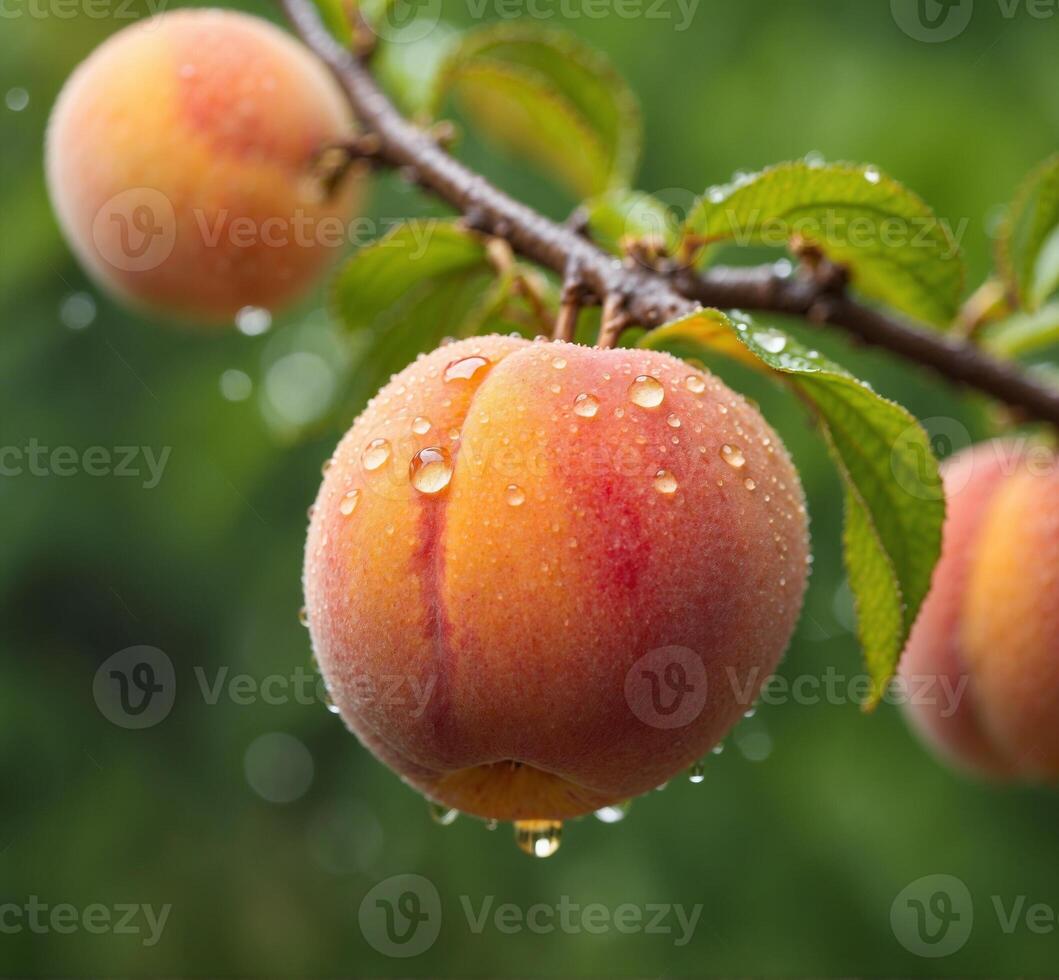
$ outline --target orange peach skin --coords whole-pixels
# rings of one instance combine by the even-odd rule
[[[912,695],[906,711],[913,726],[946,760],[971,773],[1001,779],[1048,781],[1059,780],[1059,468],[1053,455],[1043,448],[998,441],[976,446],[952,458],[943,468],[948,504],[942,556],[930,592],[914,628],[900,668]],[[932,679],[945,678],[947,690],[962,692],[954,712]]]
[[[564,819],[652,790],[703,755],[733,726],[775,667],[796,624],[807,576],[806,516],[799,479],[777,437],[753,408],[715,379],[666,354],[633,350],[606,350],[493,336],[456,342],[417,360],[379,392],[337,448],[317,498],[308,536],[304,577],[309,622],[316,658],[345,722],[373,752],[419,791],[441,804],[490,819]],[[708,685],[704,708],[680,728],[662,729],[640,719],[625,699],[625,676],[643,654],[667,646],[682,647],[704,664]],[[409,484],[409,461],[420,449],[445,447],[454,461],[451,483],[438,494],[422,493]],[[630,385],[643,374],[662,384],[665,398],[658,407],[642,408],[630,401]],[[577,414],[575,401],[581,393],[599,401],[595,415]],[[722,458],[725,443],[746,456],[740,467]],[[367,470],[379,457],[379,439],[392,450],[385,466]]]
[[[50,195],[64,233],[83,265],[104,286],[137,305],[195,321],[229,321],[242,306],[278,308],[307,290],[348,236],[347,226],[358,192],[348,181],[330,201],[310,192],[307,171],[322,146],[348,137],[354,124],[335,81],[309,52],[273,25],[245,14],[218,10],[186,10],[159,15],[118,32],[89,56],[68,79],[53,110],[46,142],[46,168]]]

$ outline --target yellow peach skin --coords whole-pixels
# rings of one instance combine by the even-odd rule
[[[943,466],[948,505],[942,559],[901,663],[901,675],[910,683],[907,713],[915,729],[948,761],[974,774],[1003,779],[1052,782],[1059,780],[1059,466],[1052,451],[1007,440],[981,444],[954,457]],[[946,690],[959,693],[955,706],[936,694],[942,688],[925,682],[944,677]]]
[[[307,178],[315,156],[323,146],[349,137],[354,123],[335,81],[309,52],[275,26],[246,14],[217,10],[186,10],[158,15],[119,32],[94,51],[66,82],[53,111],[46,140],[46,169],[50,195],[64,233],[83,265],[102,285],[135,304],[190,320],[228,322],[241,307],[279,308],[307,290],[344,243],[358,190],[348,181],[326,201]]]
[[[317,498],[308,536],[304,577],[308,620],[317,661],[345,722],[376,755],[432,801],[483,817],[519,821],[561,821],[653,789],[707,753],[749,707],[790,641],[807,578],[806,518],[800,483],[782,444],[754,408],[714,378],[660,352],[590,348],[493,336],[455,342],[417,360],[381,390],[336,449]]]

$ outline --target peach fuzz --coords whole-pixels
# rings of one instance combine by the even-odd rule
[[[1007,441],[995,441],[973,447],[946,461],[943,470],[948,506],[942,554],[930,592],[912,632],[899,672],[909,683],[910,700],[905,710],[915,730],[947,761],[971,774],[998,779],[1046,782],[1059,780],[1059,465],[1050,449]],[[955,711],[939,697],[914,697],[933,678],[944,678],[947,688],[960,694]]]
[[[136,305],[192,321],[227,322],[244,306],[274,309],[292,301],[309,288],[348,237],[347,228],[358,195],[355,181],[348,181],[328,200],[311,188],[307,175],[317,153],[327,144],[349,138],[353,120],[336,82],[307,49],[269,22],[241,13],[209,9],[168,12],[135,24],[110,37],[75,70],[61,92],[50,119],[46,143],[46,170],[50,196],[64,234],[83,265],[101,285]]]
[[[304,575],[308,620],[318,664],[345,722],[376,755],[427,797],[447,807],[498,820],[557,820],[583,814],[654,788],[704,755],[740,718],[785,651],[799,613],[807,576],[807,527],[801,485],[783,446],[755,409],[715,379],[666,354],[489,336],[460,341],[421,357],[383,387],[338,446],[327,469],[310,522]],[[704,679],[679,725],[656,724],[634,665],[644,656],[669,647],[687,682]]]

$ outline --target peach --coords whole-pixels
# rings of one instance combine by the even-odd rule
[[[907,686],[906,714],[914,728],[945,760],[973,774],[1008,780],[1049,781],[1059,780],[1059,465],[1050,449],[1007,441],[994,441],[970,448],[945,463],[943,473],[948,504],[942,556],[899,668]]]
[[[336,449],[316,499],[308,535],[304,576],[308,622],[318,665],[344,721],[370,750],[431,801],[485,818],[547,822],[581,815],[653,789],[706,754],[746,711],[785,650],[799,613],[807,576],[807,521],[799,479],[780,441],[755,409],[716,379],[667,354],[490,336],[455,342],[418,359],[381,389]]]
[[[51,199],[64,234],[85,268],[104,286],[137,305],[193,321],[229,321],[243,307],[275,309],[305,292],[348,237],[347,227],[358,193],[354,182],[345,182],[330,198],[313,189],[307,175],[320,148],[349,137],[354,123],[336,82],[310,52],[273,25],[245,14],[216,10],[184,10],[155,16],[118,32],[95,51],[70,75],[51,114],[46,143],[46,172]]]

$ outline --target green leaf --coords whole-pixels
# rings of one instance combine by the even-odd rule
[[[734,322],[718,310],[701,310],[643,336],[640,346],[693,345],[732,356],[734,339],[742,350],[741,361],[750,355],[757,366],[776,376],[797,393],[812,409],[842,480],[845,492],[844,558],[858,616],[858,634],[873,685],[869,706],[874,706],[885,692],[927,591],[940,550],[945,507],[941,480],[926,432],[904,408],[883,398],[839,366],[775,329],[757,327],[742,317]]]
[[[635,170],[641,147],[641,123],[638,105],[626,83],[600,54],[568,34],[536,27],[512,24],[486,27],[467,33],[454,48],[439,75],[434,101],[435,115],[447,94],[453,94],[466,115],[496,144],[533,163],[583,199],[627,182]]]
[[[490,261],[483,241],[454,222],[432,219],[404,222],[382,238],[357,251],[338,272],[333,288],[332,304],[336,318],[348,328],[359,360],[349,401],[360,405],[392,374],[406,366],[410,351],[432,350],[447,336],[465,336],[477,333],[502,309],[508,297],[511,272],[499,274]]]
[[[342,44],[348,46],[352,40],[352,31],[344,0],[313,0],[314,4],[319,12],[324,23],[330,33]]]
[[[1059,345],[1059,303],[1050,303],[1031,313],[1017,314],[988,326],[982,334],[982,343],[993,351],[1008,357],[1022,356],[1053,345]]]
[[[1059,285],[1059,153],[1037,167],[1021,186],[1005,217],[998,239],[998,263],[1010,287],[1024,308],[1034,311],[1051,296]]]
[[[644,192],[617,188],[585,202],[592,239],[601,246],[616,254],[622,254],[622,243],[628,239],[655,239],[668,246],[676,243],[680,235],[671,213],[661,201]]]
[[[948,326],[957,313],[963,282],[963,267],[957,244],[949,229],[918,196],[874,168],[842,164],[818,166],[806,161],[777,165],[723,187],[712,188],[691,211],[685,231],[708,244],[731,241],[739,245],[769,245],[783,247],[799,241],[818,247],[826,257],[849,268],[853,285],[866,296],[885,302],[913,317],[938,326]]]

